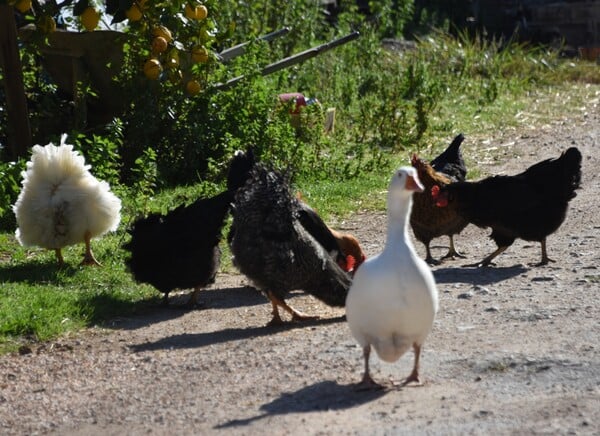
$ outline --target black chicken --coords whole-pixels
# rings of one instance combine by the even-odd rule
[[[188,205],[182,205],[165,215],[153,214],[136,221],[128,231],[131,235],[131,241],[122,247],[132,254],[126,262],[136,281],[150,284],[164,294],[164,304],[168,304],[169,293],[175,289],[194,289],[188,303],[190,306],[196,304],[198,292],[207,285],[213,283],[220,264],[220,253],[219,243],[222,237],[222,228],[237,189],[244,184],[254,163],[254,156],[251,149],[246,152],[237,151],[230,163],[227,181],[227,190],[210,198],[201,198]]]
[[[425,187],[425,192],[413,194],[413,207],[411,213],[410,222],[416,239],[423,243],[426,249],[426,263],[439,265],[440,261],[433,258],[430,248],[430,243],[432,239],[445,235],[449,237],[449,251],[442,259],[458,257],[464,257],[456,250],[454,242],[454,234],[458,234],[468,225],[467,221],[450,207],[442,209],[436,207],[431,197],[431,188],[435,185],[442,186],[446,184],[465,180],[467,170],[460,151],[460,146],[464,140],[463,134],[458,134],[444,152],[437,157],[429,164],[414,155],[411,162],[412,166],[417,169],[418,176]]]
[[[577,148],[571,147],[558,158],[544,160],[532,166],[522,173],[512,176],[492,176],[477,182],[459,182],[432,188],[432,195],[438,207],[447,207],[450,203],[468,221],[480,227],[492,227],[492,232],[490,236],[499,248],[480,262],[470,266],[485,266],[490,264],[494,258],[503,252],[518,238],[541,242],[541,261],[538,265],[544,265],[553,260],[547,256],[546,237],[556,231],[565,219],[569,201],[575,197],[581,181],[581,154]]]
[[[430,164],[436,172],[442,173],[446,175],[454,181],[465,181],[467,172],[466,165],[461,154],[460,147],[465,138],[463,134],[459,133],[453,140],[446,150],[430,162]]]
[[[293,320],[315,319],[294,309],[284,302],[284,298],[289,290],[303,290],[331,306],[343,307],[351,281],[349,277],[326,250],[332,248],[335,256],[339,249],[333,243],[326,248],[318,242],[314,235],[325,232],[327,228],[321,220],[309,220],[311,232],[305,226],[307,219],[306,209],[295,196],[291,194],[288,177],[279,172],[257,164],[251,172],[251,176],[243,188],[239,189],[235,197],[232,226],[228,238],[235,266],[253,282],[269,299],[273,308],[273,318],[268,325],[273,325],[283,323],[278,310],[279,306],[291,314]],[[314,227],[326,227],[315,231]]]

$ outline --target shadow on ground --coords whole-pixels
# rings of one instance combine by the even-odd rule
[[[434,276],[438,284],[443,283],[464,283],[483,286],[500,282],[522,274],[529,270],[524,265],[520,264],[508,267],[481,267],[477,268],[457,267],[451,267],[439,268],[433,271]]]
[[[271,416],[295,413],[303,413],[332,410],[340,410],[352,408],[378,399],[385,395],[389,391],[385,390],[357,391],[354,384],[346,385],[341,385],[333,381],[322,381],[290,393],[284,393],[277,399],[260,407],[261,413],[252,417],[232,420],[214,427],[217,428],[228,428],[248,425],[255,421]]]
[[[141,314],[125,317],[119,317],[112,319],[105,323],[104,327],[119,330],[136,330],[153,324],[178,318],[193,310],[220,309],[243,307],[266,304],[268,300],[252,287],[244,286],[240,287],[207,289],[200,291],[197,305],[192,307],[185,305],[191,296],[191,291],[169,296],[169,306],[162,305],[162,299],[158,299],[147,302],[140,308]]]
[[[131,345],[130,349],[135,352],[149,351],[171,349],[198,348],[221,343],[241,340],[276,334],[280,332],[300,328],[330,324],[345,321],[345,316],[332,318],[313,320],[298,322],[288,322],[280,326],[265,326],[242,328],[231,328],[218,331],[188,334],[186,333],[162,338],[154,342],[149,342]]]

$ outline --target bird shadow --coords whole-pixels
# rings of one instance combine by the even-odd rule
[[[79,271],[78,267],[65,264],[59,267],[54,259],[53,261],[33,261],[26,264],[14,265],[4,265],[0,264],[0,282],[9,283],[48,284],[58,285],[63,282],[63,277],[75,275]]]
[[[321,411],[349,409],[378,399],[390,392],[386,390],[357,391],[355,384],[341,385],[334,381],[323,381],[300,389],[294,392],[285,392],[278,398],[260,407],[261,413],[248,418],[234,419],[214,427],[216,429],[244,426],[270,416],[294,413],[305,413]]]
[[[204,307],[218,309],[223,309],[239,307],[244,307],[262,305],[268,302],[259,290],[251,286],[243,286],[239,287],[219,288],[210,288],[202,290],[199,294],[199,298],[203,303]]]
[[[102,327],[118,330],[136,330],[154,324],[175,319],[195,310],[218,309],[223,309],[239,307],[246,307],[265,304],[267,300],[254,288],[247,286],[239,287],[207,289],[200,291],[197,305],[191,307],[186,304],[191,296],[191,290],[169,297],[169,304],[165,306],[162,302],[162,298],[154,298],[139,303],[133,316],[110,318]],[[94,303],[94,307],[99,306]]]
[[[455,267],[437,268],[433,273],[437,283],[466,283],[474,285],[487,285],[503,281],[521,274],[529,270],[525,266],[518,264],[510,267],[481,267],[477,268]]]
[[[308,320],[300,322],[287,322],[278,326],[258,326],[243,328],[230,328],[212,332],[192,333],[186,333],[165,337],[153,342],[148,342],[130,345],[129,348],[134,352],[139,352],[172,349],[186,349],[199,348],[221,343],[241,340],[276,334],[283,331],[287,331],[299,328],[303,328],[336,323],[345,321],[345,316],[338,317],[312,320]]]

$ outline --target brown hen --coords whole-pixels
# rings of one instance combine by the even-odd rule
[[[460,233],[467,225],[468,221],[458,214],[456,208],[452,207],[440,208],[436,206],[431,193],[431,188],[436,185],[444,186],[452,182],[451,178],[440,172],[436,172],[430,164],[419,158],[414,154],[411,163],[417,170],[419,178],[425,187],[424,192],[413,194],[413,206],[410,221],[415,237],[425,245],[426,251],[426,262],[430,264],[439,264],[441,260],[436,260],[431,256],[430,243],[434,238],[446,235],[449,237],[449,252],[441,259],[463,257],[456,249],[454,244],[453,235]]]

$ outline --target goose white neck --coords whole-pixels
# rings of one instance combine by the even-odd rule
[[[409,218],[412,207],[412,192],[404,190],[400,192],[394,192],[390,191],[388,195],[388,223],[386,247],[402,244],[411,245],[408,233]]]

